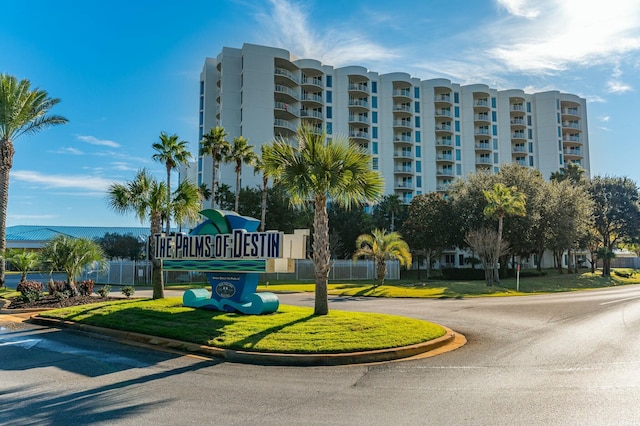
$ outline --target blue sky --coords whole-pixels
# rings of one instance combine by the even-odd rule
[[[529,91],[558,90],[587,97],[592,175],[627,176],[640,184],[640,139],[637,125],[640,114],[640,1],[636,0],[413,0],[399,3],[386,0],[353,0],[348,2],[329,0],[237,0],[131,1],[113,0],[109,2],[32,0],[27,4],[15,1],[4,4],[0,31],[0,72],[26,79],[63,101],[52,111],[69,118],[69,124],[17,139],[11,179],[7,224],[137,226],[141,223],[132,215],[123,216],[109,210],[104,190],[112,183],[131,179],[138,168],[147,167],[164,180],[164,166],[151,161],[151,145],[163,130],[190,142],[194,156],[197,144],[198,90],[199,74],[206,56],[215,57],[224,46],[240,48],[244,42],[286,48],[300,58],[313,57],[333,66],[362,65],[380,73],[402,71],[423,79],[445,77],[457,83],[485,83],[500,89],[519,88]]]

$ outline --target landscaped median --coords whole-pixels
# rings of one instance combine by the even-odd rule
[[[105,302],[42,312],[33,320],[61,326],[70,326],[91,331],[100,331],[112,336],[217,356],[232,361],[285,365],[334,365],[386,361],[419,355],[452,342],[456,336],[451,330],[436,324],[416,319],[382,314],[350,312],[332,310],[328,315],[316,316],[311,308],[282,305],[274,314],[250,316],[184,307],[180,298],[168,298],[159,300],[141,299]]]

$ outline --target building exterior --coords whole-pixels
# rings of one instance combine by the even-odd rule
[[[480,170],[497,171],[501,164],[514,162],[540,170],[545,178],[569,163],[577,163],[590,172],[586,100],[575,95],[552,91],[530,94],[520,90],[498,90],[483,84],[461,85],[445,79],[421,80],[402,72],[382,74],[357,66],[335,68],[313,59],[298,59],[287,50],[248,44],[239,49],[224,47],[216,58],[207,58],[202,71],[200,85],[199,137],[217,125],[225,128],[230,140],[242,134],[258,152],[261,145],[272,141],[275,136],[289,137],[294,135],[298,125],[303,124],[327,133],[328,137],[338,134],[346,135],[367,150],[372,155],[372,167],[380,171],[385,179],[385,193],[398,195],[406,204],[416,195],[436,191],[446,192],[448,185],[455,179]],[[197,167],[197,183],[211,184],[212,158],[199,156]],[[242,187],[260,186],[260,175],[255,175],[250,167],[244,167],[242,175]],[[232,165],[221,165],[220,182],[235,188],[235,176]]]

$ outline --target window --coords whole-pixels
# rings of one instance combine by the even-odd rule
[[[559,154],[559,164],[562,165],[563,163],[563,155],[561,154]]]
[[[420,96],[420,92],[419,87],[415,87],[414,90],[414,98],[418,99]]]
[[[527,102],[526,104],[527,112],[530,113],[531,111],[531,102]]]
[[[332,107],[328,106],[326,109],[326,118],[328,119],[332,119]]]
[[[204,93],[204,81],[200,81],[200,94],[203,95]]]
[[[420,173],[422,172],[421,169],[421,161],[416,161],[416,173]],[[421,186],[420,184],[417,186]],[[417,178],[420,179],[420,177]]]
[[[492,111],[492,121],[495,122],[497,121],[497,115],[496,111]]]
[[[378,154],[378,143],[376,142],[372,142],[372,154]]]
[[[331,135],[332,133],[332,124],[331,122],[327,122],[326,125],[326,131],[328,135]]]
[[[498,140],[497,138],[493,138],[493,149],[496,150],[498,149]]]
[[[491,99],[491,104],[492,108],[496,108],[496,99],[497,98],[493,97]]]
[[[495,136],[499,133],[498,132],[497,125],[492,125],[492,135]]]
[[[377,124],[378,122],[378,113],[375,111],[373,111],[372,114],[372,123]]]
[[[416,146],[416,151],[415,149],[416,154],[416,158],[420,158],[421,156],[421,148],[420,146]]]
[[[454,103],[459,103],[459,94],[458,92],[454,92]]]
[[[421,117],[417,116],[415,118],[415,127],[418,128],[420,127],[420,118]]]
[[[528,147],[528,151],[529,153],[533,153],[533,143],[531,142],[529,142]]]
[[[371,89],[372,93],[377,93],[377,82],[373,81],[371,83]]]
[[[527,125],[531,126],[531,115],[527,115]]]
[[[529,158],[529,166],[533,167],[534,165],[533,157],[531,155]]]
[[[378,159],[379,158],[375,157],[373,158],[372,159],[372,169],[374,170],[378,170]]]
[[[455,152],[456,157],[456,161],[461,161],[461,151],[460,149],[456,149]]]
[[[560,124],[561,122],[561,118],[560,113],[557,113],[557,123]]]
[[[453,254],[446,254],[445,257],[445,266],[455,266],[455,255]]]
[[[326,92],[326,102],[328,103],[332,103],[332,91],[328,90]]]
[[[416,187],[421,188],[422,186],[422,177],[420,176],[416,176]]]
[[[462,175],[461,166],[461,164],[456,164],[456,175],[458,176]]]
[[[455,145],[457,146],[461,146],[460,135],[456,135],[455,138]]]
[[[332,88],[332,77],[331,75],[327,75],[326,78],[326,86],[330,88],[331,86]]]
[[[454,106],[454,116],[455,118],[459,118],[460,116],[460,109],[457,105],[455,108]]]
[[[372,137],[375,139],[379,138],[378,137],[378,129],[377,127],[373,127],[372,130]]]
[[[377,108],[377,96],[372,96],[372,108]]]
[[[499,160],[498,153],[494,153],[494,159],[493,163],[496,164],[500,161]]]
[[[420,102],[416,101],[415,103],[414,101],[414,112],[416,113],[420,113]]]
[[[455,120],[454,124],[454,128],[456,132],[459,132],[460,130],[460,121],[456,120]]]
[[[416,143],[420,143],[421,141],[421,133],[420,131],[416,131],[415,134],[415,141]]]

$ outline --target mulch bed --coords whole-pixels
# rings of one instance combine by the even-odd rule
[[[68,307],[113,300],[121,300],[120,298],[110,297],[105,298],[93,296],[79,296],[63,299],[59,299],[50,295],[44,295],[41,299],[30,302],[23,302],[19,297],[10,298],[8,306],[4,305],[3,309],[47,309]]]

